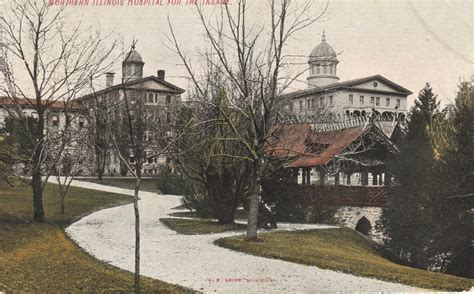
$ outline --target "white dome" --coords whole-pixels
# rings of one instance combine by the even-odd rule
[[[323,32],[322,40],[320,44],[315,47],[312,51],[310,55],[310,60],[319,60],[324,61],[322,60],[331,61],[337,61],[337,55],[335,51],[332,46],[327,43],[326,40],[325,33]]]

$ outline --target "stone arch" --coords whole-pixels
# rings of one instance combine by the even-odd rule
[[[372,229],[372,226],[369,220],[364,216],[361,218],[360,218],[356,225],[355,230],[360,232],[365,235],[369,235]]]
[[[353,116],[356,117],[360,117],[361,115],[360,111],[356,110],[353,112]]]

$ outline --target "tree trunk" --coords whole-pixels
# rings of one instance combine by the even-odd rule
[[[60,198],[61,213],[64,217],[65,211],[65,200],[66,192],[62,185],[61,186],[60,178],[58,178],[58,180],[60,188],[60,194],[61,200]]]
[[[34,208],[34,221],[40,223],[44,222],[44,209],[42,199],[42,192],[43,194],[42,185],[42,180],[40,171],[36,168],[35,168],[32,175],[33,200]]]
[[[40,223],[44,222],[44,210],[42,198],[43,189],[42,184],[42,176],[41,172],[42,160],[41,161],[44,144],[44,113],[40,107],[40,111],[38,111],[38,122],[37,129],[35,133],[36,144],[32,158],[32,186],[33,194],[34,216],[34,221]]]
[[[258,212],[260,199],[261,187],[261,178],[263,170],[263,159],[261,158],[255,161],[254,166],[255,170],[254,171],[255,175],[253,179],[252,192],[251,190],[250,197],[249,210],[246,237],[247,240],[257,240],[258,216]]]
[[[134,196],[134,202],[135,224],[135,293],[139,294],[141,292],[140,277],[140,217],[138,204],[139,196],[140,185],[141,179],[137,178],[135,187]]]
[[[98,147],[96,147],[96,165],[97,177],[98,181],[102,181],[103,176],[103,172],[104,170],[102,166],[103,166],[102,161],[106,161],[102,159],[102,154],[101,149],[100,151]]]
[[[215,213],[217,214],[216,216],[220,224],[230,224],[234,223],[235,219],[235,216],[236,208],[234,205],[230,204],[231,205],[222,205],[220,210],[217,212]]]

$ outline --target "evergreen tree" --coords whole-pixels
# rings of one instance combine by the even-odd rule
[[[443,157],[445,163],[442,167],[440,180],[443,197],[439,210],[438,237],[436,241],[438,252],[449,253],[448,258],[449,262],[446,269],[448,273],[473,278],[473,263],[474,257],[472,244],[474,228],[471,209],[474,196],[474,88],[471,82],[464,82],[460,85],[454,112],[453,125],[454,133],[452,142],[449,149]]]
[[[416,267],[427,268],[429,263],[429,259],[433,256],[432,247],[434,240],[433,229],[436,225],[436,212],[435,205],[438,201],[436,188],[437,168],[437,152],[432,137],[433,123],[441,114],[439,110],[439,103],[430,85],[426,84],[419,94],[414,107],[410,110],[406,136],[400,146],[400,152],[388,161],[389,174],[393,174],[394,180],[390,190],[390,200],[388,208],[384,210],[382,217],[383,229],[387,238],[385,245],[400,258],[404,259]]]

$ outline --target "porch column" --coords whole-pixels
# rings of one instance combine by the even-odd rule
[[[372,182],[374,183],[371,183],[375,186],[378,185],[378,174],[376,173],[372,173],[373,177],[373,181]]]
[[[385,186],[389,187],[391,183],[390,184],[390,179],[391,177],[389,173],[385,172],[385,176],[384,183]]]
[[[366,171],[362,171],[361,174],[362,178],[361,182],[362,186],[367,186],[368,184],[368,172]]]
[[[311,185],[311,168],[306,168],[306,179],[307,177],[306,183],[307,185]]]
[[[324,186],[325,182],[325,175],[326,175],[325,171],[321,169],[319,172],[320,181],[320,185],[323,186]]]

